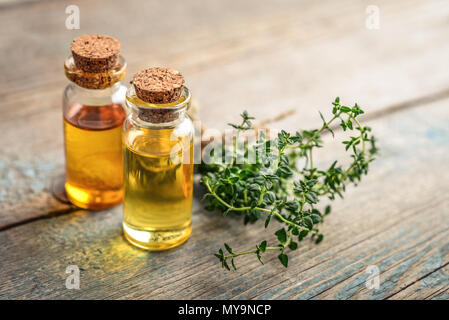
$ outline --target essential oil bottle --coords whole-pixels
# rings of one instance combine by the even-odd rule
[[[120,82],[124,78],[126,71],[126,62],[120,54],[120,44],[118,40],[105,35],[84,35],[73,40],[71,47],[72,54],[66,59],[64,66],[66,76],[71,82],[64,91],[63,104],[63,114],[66,164],[66,179],[65,186],[67,197],[72,203],[81,208],[97,210],[111,207],[121,202],[123,197],[123,175],[122,126],[127,114],[123,107],[126,89]]]
[[[173,69],[157,67],[140,71],[133,77],[132,86],[127,90],[126,103],[130,114],[124,123],[124,219],[123,224],[125,236],[129,242],[141,248],[154,251],[163,250],[177,246],[187,240],[191,233],[192,200],[193,192],[193,142],[194,130],[192,122],[186,112],[190,105],[191,95],[189,89],[184,86],[184,77]]]

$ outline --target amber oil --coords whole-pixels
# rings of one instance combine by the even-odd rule
[[[70,107],[64,117],[65,150],[66,160],[66,180],[65,185],[67,196],[72,203],[80,207],[97,210],[112,206],[121,202],[123,194],[123,177],[120,173],[123,165],[122,138],[122,124],[126,116],[124,109],[120,104],[114,104],[102,106],[92,106],[76,104]]]

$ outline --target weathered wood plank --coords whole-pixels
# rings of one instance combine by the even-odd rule
[[[63,153],[63,145],[61,115],[55,112],[42,112],[42,113],[20,118],[17,122],[7,121],[0,125],[2,132],[1,144],[4,148],[0,157],[0,229],[43,215],[49,215],[70,210],[73,206],[57,201],[52,194],[52,183],[64,172]]]
[[[436,249],[433,254],[428,257],[423,263],[423,269],[416,275],[420,276],[419,280],[404,288],[404,289],[393,295],[389,296],[389,299],[420,299],[449,300],[449,262],[445,261],[445,256],[447,256],[448,244],[446,243],[445,245]],[[442,236],[446,235],[447,239],[447,232]]]
[[[209,127],[223,128],[225,123],[234,121],[243,108],[264,119],[295,107],[298,115],[277,125],[284,127],[309,126],[319,123],[315,111],[327,104],[335,94],[351,100],[355,98],[371,113],[396,103],[417,98],[437,92],[446,92],[449,75],[446,71],[449,44],[445,39],[449,26],[446,17],[449,9],[443,1],[380,1],[381,27],[380,31],[368,31],[364,25],[366,3],[352,1],[302,2],[296,1],[268,2],[261,6],[256,0],[247,0],[230,5],[220,1],[176,3],[170,11],[172,21],[164,18],[164,4],[156,1],[129,2],[125,10],[119,1],[78,2],[81,12],[81,30],[69,31],[64,26],[65,8],[71,1],[33,3],[2,8],[0,12],[0,49],[5,58],[0,61],[1,76],[0,81],[0,145],[7,147],[0,157],[4,165],[0,175],[1,193],[4,200],[0,201],[0,228],[55,212],[70,210],[68,206],[53,200],[50,193],[51,177],[63,173],[62,131],[60,116],[61,93],[66,83],[62,70],[62,62],[68,52],[68,45],[73,37],[87,32],[108,32],[123,41],[123,53],[129,61],[129,74],[147,65],[170,65],[183,71],[202,109],[201,119]],[[39,183],[22,171],[34,171]],[[103,23],[109,19],[113,21],[106,31]],[[147,21],[151,21],[151,32],[147,32]]]
[[[263,226],[244,227],[238,219],[204,212],[195,196],[194,233],[186,244],[173,250],[157,253],[148,253],[129,246],[122,237],[120,208],[103,212],[80,212],[30,223],[0,232],[0,276],[0,298],[210,298],[214,299],[251,298],[340,298],[387,298],[416,282],[422,273],[449,262],[449,255],[446,235],[449,228],[449,199],[447,195],[449,188],[448,152],[449,136],[449,99],[369,122],[379,139],[382,155],[374,165],[371,173],[358,188],[348,190],[345,200],[336,202],[332,213],[324,224],[325,241],[317,246],[307,240],[300,245],[300,250],[290,256],[289,269],[284,269],[277,261],[275,255],[266,255],[266,266],[260,266],[254,257],[245,257],[238,261],[239,272],[223,272],[211,254],[226,240],[236,249],[245,249],[264,238]],[[377,291],[365,290],[364,275],[366,266],[376,264],[381,270],[381,288]],[[65,290],[65,267],[74,263],[81,268],[81,290]],[[318,165],[327,163],[336,156],[342,155],[341,145],[337,142],[330,142],[329,149],[319,157]],[[441,290],[446,284],[436,282],[434,287],[429,287],[425,295]],[[274,223],[269,230],[276,230]],[[414,297],[422,297],[418,292]]]

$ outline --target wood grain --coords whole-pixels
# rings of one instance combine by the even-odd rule
[[[448,54],[449,8],[445,1],[377,1],[380,11],[380,31],[370,31],[365,28],[366,7],[371,1],[284,1],[260,3],[254,0],[232,2],[196,0],[171,4],[170,19],[165,19],[166,3],[156,1],[133,1],[124,6],[118,1],[82,1],[77,2],[81,10],[81,30],[66,30],[64,25],[66,1],[0,2],[0,49],[2,53],[0,87],[0,231],[0,298],[66,298],[70,299],[105,298],[286,299],[449,299],[449,200],[448,196],[449,94]],[[311,127],[321,123],[316,110],[325,111],[330,100],[339,95],[345,103],[359,102],[367,112],[366,119],[379,137],[382,153],[369,176],[358,188],[349,190],[345,200],[336,202],[333,213],[324,224],[325,241],[317,247],[307,240],[290,259],[290,268],[284,269],[273,255],[266,255],[264,267],[250,256],[238,261],[239,272],[223,273],[212,254],[225,241],[243,250],[264,239],[262,225],[245,229],[238,219],[205,212],[198,200],[203,190],[197,185],[194,207],[194,232],[191,239],[180,248],[160,253],[148,253],[129,246],[122,237],[120,207],[105,212],[85,212],[55,200],[50,187],[64,171],[61,107],[61,93],[67,82],[62,71],[62,62],[67,54],[70,41],[79,34],[104,32],[119,38],[130,67],[128,79],[135,71],[150,65],[166,65],[182,70],[201,108],[201,119],[207,127],[222,129],[226,123],[234,121],[244,108],[261,120],[295,108],[296,114],[273,125],[288,129]],[[81,267],[81,291],[66,290],[65,269],[70,263]],[[340,143],[329,138],[330,146],[316,157],[324,167],[336,156],[343,156]],[[381,287],[377,291],[365,288],[366,268],[375,264],[380,270]]]
[[[449,46],[446,37],[449,27],[447,16],[449,10],[444,1],[378,1],[381,12],[381,28],[377,32],[365,29],[365,11],[368,1],[327,1],[319,3],[289,0],[262,4],[254,0],[247,0],[230,4],[220,1],[195,1],[173,4],[170,10],[170,19],[165,19],[166,5],[157,1],[130,1],[125,7],[118,1],[77,1],[81,11],[81,30],[65,30],[65,8],[71,1],[48,1],[6,6],[0,9],[0,50],[6,58],[0,61],[1,76],[0,81],[0,145],[7,149],[0,156],[0,198],[0,229],[56,213],[67,212],[73,209],[54,200],[50,192],[54,177],[63,174],[61,95],[66,82],[62,70],[62,62],[67,54],[70,41],[78,35],[93,32],[107,32],[122,41],[124,55],[129,63],[129,75],[148,65],[168,65],[182,70],[201,108],[201,118],[207,127],[223,129],[224,125],[235,120],[244,108],[263,120],[293,108],[298,111],[294,117],[282,121],[276,125],[288,129],[313,126],[320,122],[315,111],[325,108],[337,94],[350,104],[355,98],[371,114],[408,101],[418,101],[422,96],[443,98],[448,95],[449,74],[446,69]],[[104,21],[110,21],[107,30]]]
[[[187,243],[173,250],[157,253],[148,253],[128,245],[122,237],[121,222],[121,208],[100,212],[79,211],[70,214],[32,222],[0,232],[0,275],[0,298],[65,298],[70,299],[115,298],[155,299],[160,298],[208,299],[262,298],[306,299],[311,298],[361,299],[447,297],[449,246],[447,238],[449,227],[449,153],[449,112],[447,99],[366,123],[376,132],[382,152],[370,173],[358,188],[349,188],[345,200],[336,202],[332,213],[324,224],[325,240],[319,246],[307,241],[301,243],[299,250],[291,255],[288,269],[282,268],[274,254],[265,256],[265,266],[260,266],[254,257],[245,257],[238,261],[239,270],[235,272],[223,272],[212,254],[226,240],[236,249],[247,249],[264,238],[263,226],[244,227],[238,219],[203,211],[198,201],[200,190],[197,186],[194,210],[194,232]],[[328,149],[317,157],[317,166],[326,165],[336,156],[340,157],[344,154],[339,140],[327,136]],[[67,290],[65,286],[65,268],[73,263],[81,268],[81,290]],[[368,265],[377,265],[382,273],[380,290],[367,290],[365,286],[365,271]],[[273,223],[269,231],[276,230]]]

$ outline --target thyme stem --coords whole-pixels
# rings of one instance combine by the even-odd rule
[[[206,209],[219,209],[225,216],[228,212],[244,216],[245,223],[254,222],[263,217],[266,229],[274,216],[282,228],[274,232],[279,244],[267,246],[267,240],[263,241],[252,250],[234,252],[228,244],[223,244],[227,253],[221,248],[215,255],[226,269],[230,270],[229,261],[235,270],[234,258],[254,253],[260,261],[263,252],[279,250],[278,260],[287,268],[288,258],[286,251],[296,250],[298,246],[297,241],[301,241],[310,233],[317,244],[324,238],[318,231],[324,218],[331,210],[329,205],[321,212],[317,207],[321,197],[327,197],[333,200],[337,195],[341,197],[346,186],[350,183],[357,184],[368,171],[368,166],[377,152],[374,137],[368,135],[370,129],[361,125],[356,116],[364,113],[357,104],[351,108],[340,104],[338,96],[333,103],[332,116],[327,122],[320,112],[323,123],[318,129],[300,131],[293,135],[282,130],[275,139],[268,139],[264,136],[259,138],[256,144],[252,145],[248,143],[244,144],[243,154],[256,154],[256,163],[250,163],[247,158],[237,163],[238,138],[240,131],[251,130],[251,118],[246,111],[241,114],[243,120],[239,125],[229,124],[238,131],[233,142],[233,158],[229,164],[220,163],[219,158],[216,164],[204,164],[200,166],[203,176],[201,180],[209,192],[205,196],[209,202]],[[359,130],[359,136],[350,136],[348,141],[343,141],[346,150],[352,153],[352,163],[345,169],[338,165],[336,160],[327,170],[320,169],[313,155],[314,148],[322,147],[321,133],[327,129],[334,135],[331,126],[338,118],[344,131]],[[296,168],[296,161],[299,157],[306,160],[303,168]],[[265,152],[259,153],[260,147]],[[371,146],[367,152],[368,142]]]

